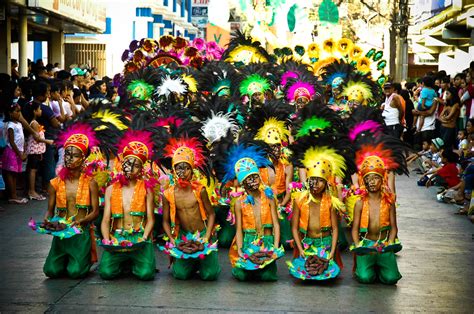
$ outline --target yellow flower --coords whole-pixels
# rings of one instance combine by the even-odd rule
[[[337,47],[340,53],[344,55],[348,55],[352,48],[354,44],[353,43],[350,39],[345,38],[341,38],[338,43],[338,45]]]
[[[319,58],[319,47],[316,43],[312,43],[308,46],[307,53],[309,58]]]
[[[358,46],[356,46],[354,45],[350,52],[350,59],[354,61],[358,60],[361,57],[362,53],[362,49]]]
[[[359,72],[365,73],[370,72],[370,61],[367,57],[363,57],[359,59],[357,63],[357,68]]]
[[[332,54],[335,48],[335,44],[336,45],[333,39],[328,39],[324,41],[323,45],[323,49],[327,52],[331,54]]]

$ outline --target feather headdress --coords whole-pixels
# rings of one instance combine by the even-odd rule
[[[224,184],[236,178],[240,183],[251,174],[259,174],[259,168],[267,167],[271,165],[270,161],[258,146],[239,144],[231,147],[227,154],[225,163],[223,166],[225,170],[225,176],[221,179]]]
[[[179,163],[184,162],[188,163],[192,168],[197,167],[199,168],[205,165],[206,159],[203,153],[203,148],[201,142],[196,138],[171,138],[168,143],[164,149],[164,156],[172,159],[172,167]]]
[[[153,158],[153,150],[152,133],[147,131],[135,130],[128,130],[120,140],[118,144],[119,153],[121,153],[123,159],[130,157],[136,158],[138,160],[143,164],[149,160]]]
[[[346,172],[354,168],[353,163],[353,151],[346,137],[340,134],[325,134],[318,137],[306,137],[295,142],[289,147],[293,153],[291,157],[292,162],[298,167],[307,169],[307,177],[319,177],[324,179],[333,185],[335,177],[344,178]]]
[[[77,122],[68,127],[67,129],[60,133],[56,141],[57,144],[65,149],[70,146],[76,147],[85,155],[87,155],[92,147],[99,145],[99,142],[93,129],[89,124]]]
[[[319,134],[332,133],[345,133],[345,127],[340,117],[330,109],[319,99],[316,99],[309,103],[300,110],[296,118],[293,122],[292,127],[293,132],[296,139],[306,136],[318,136]]]
[[[253,41],[251,37],[248,37],[238,30],[232,34],[233,35],[229,43],[227,48],[224,52],[221,59],[238,66],[241,65],[247,65],[251,63],[261,63],[270,61],[270,57],[266,50],[261,46],[260,42]]]

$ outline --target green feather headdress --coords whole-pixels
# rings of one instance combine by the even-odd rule
[[[314,132],[318,130],[322,131],[323,130],[329,127],[331,127],[331,122],[323,118],[313,116],[309,118],[305,120],[304,120],[297,132],[295,136],[297,139],[301,137],[310,135]]]
[[[134,98],[142,100],[149,100],[152,95],[154,90],[154,86],[150,84],[147,83],[143,80],[137,79],[139,80],[134,80],[130,82],[130,83],[127,87],[127,91],[131,93],[129,94]]]
[[[253,74],[242,80],[242,81],[239,86],[239,90],[241,95],[242,96],[246,95],[250,97],[255,93],[258,92],[263,93],[271,88],[271,86],[269,80],[263,77],[258,74]]]

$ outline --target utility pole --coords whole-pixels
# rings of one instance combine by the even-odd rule
[[[397,36],[397,41],[396,39],[397,46],[396,53],[397,51],[396,60],[396,65],[394,73],[394,77],[396,81],[400,82],[407,79],[408,75],[408,39],[409,13],[408,0],[395,0],[399,4],[394,6],[399,8],[398,9],[394,16],[394,24],[392,26],[396,32]]]

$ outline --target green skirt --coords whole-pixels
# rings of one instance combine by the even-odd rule
[[[240,281],[256,280],[267,281],[274,281],[278,280],[277,266],[275,261],[264,268],[256,270],[246,270],[239,268],[235,267],[232,269],[232,273],[233,277]],[[243,244],[243,248],[246,248],[251,243],[257,239],[257,234],[253,232],[244,232]],[[264,248],[272,248],[274,243],[274,235],[269,235],[267,236],[263,236]]]

